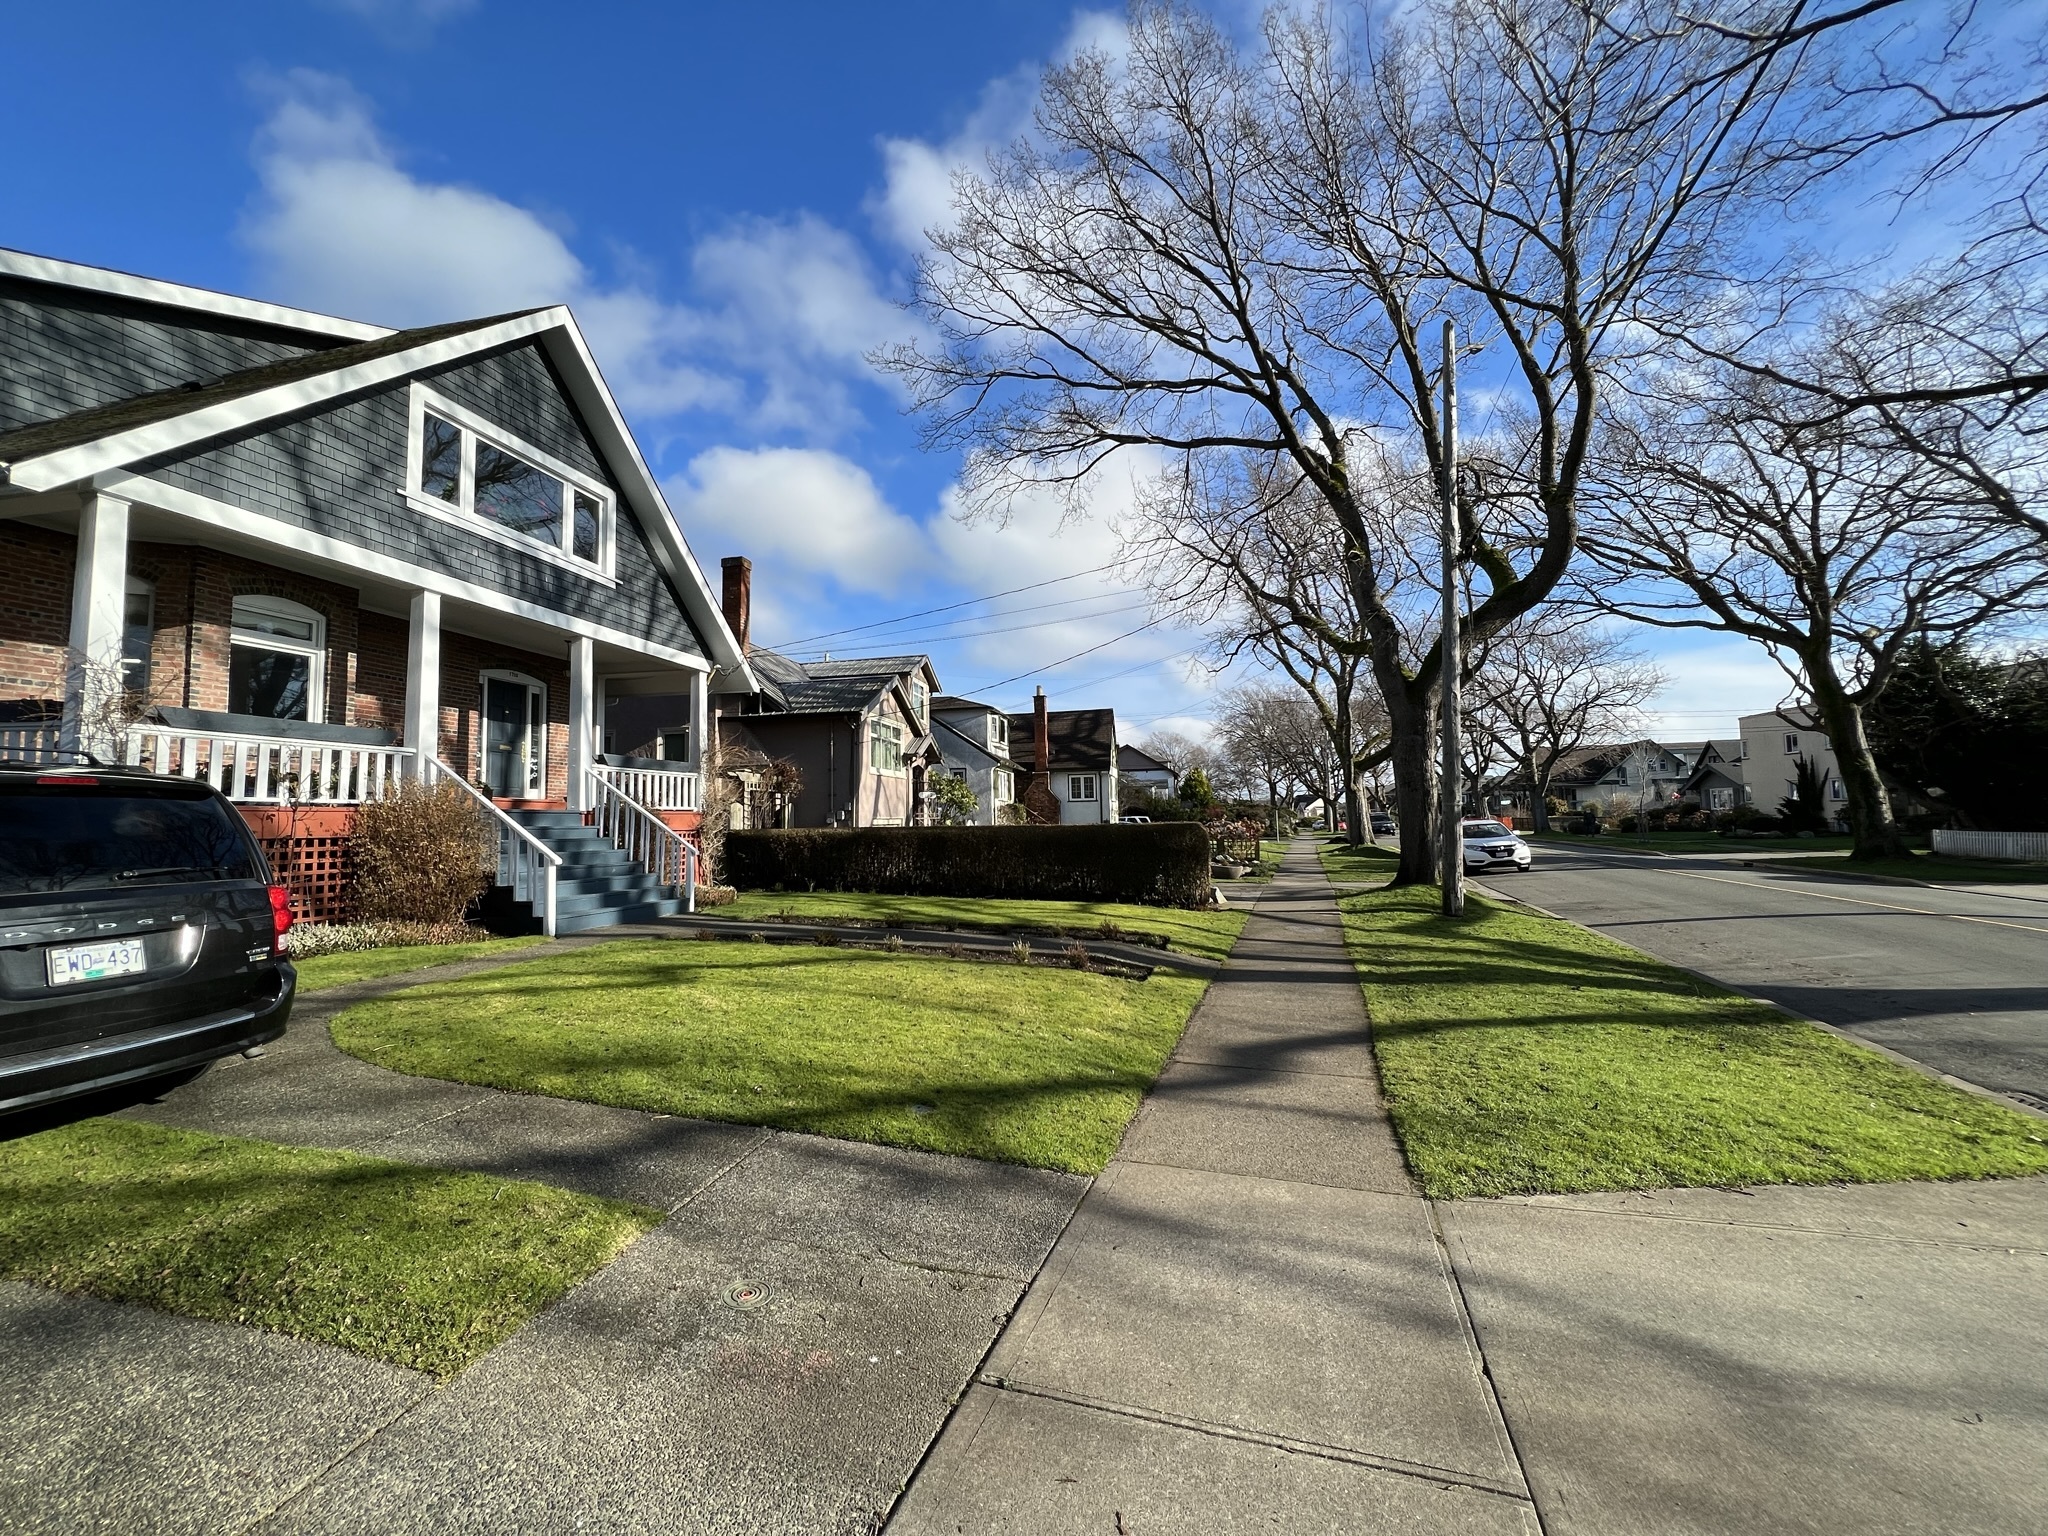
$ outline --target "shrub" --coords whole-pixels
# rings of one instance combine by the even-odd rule
[[[389,799],[364,803],[358,810],[350,841],[354,867],[354,911],[368,921],[451,924],[460,922],[468,907],[490,887],[497,868],[497,835],[482,809],[458,786],[444,781],[430,786],[410,781]]]
[[[728,836],[727,855],[733,884],[744,889],[847,890],[890,894],[1130,902],[1197,908],[1208,899],[1210,842],[1204,827],[1188,823],[1061,827],[796,829],[734,832]]]
[[[294,924],[285,935],[287,953],[294,959],[305,959],[323,955],[360,952],[390,946],[412,946],[467,943],[492,937],[488,930],[463,923],[427,924],[404,922],[356,922],[342,923]]]

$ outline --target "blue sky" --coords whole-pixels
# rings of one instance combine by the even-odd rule
[[[1109,526],[1130,490],[1112,476],[1090,521],[1063,523],[1049,505],[1018,505],[1007,527],[965,526],[951,516],[954,460],[921,452],[896,390],[867,368],[865,354],[916,329],[901,305],[921,229],[943,217],[948,167],[969,164],[1024,125],[1037,69],[1077,45],[1115,42],[1118,14],[1022,1],[568,6],[495,0],[211,0],[186,7],[79,0],[10,15],[9,181],[0,244],[399,326],[557,301],[573,305],[703,564],[740,552],[755,560],[756,638],[773,645],[941,607],[947,612],[798,645],[797,651],[931,650],[946,686],[1020,708],[1037,681],[1062,705],[1114,704],[1130,738],[1155,727],[1193,731],[1217,682],[1188,658],[1200,637],[1161,626],[1126,635],[1148,617],[1101,569],[1115,554]],[[1674,678],[1662,724],[1673,738],[1726,733],[1739,711],[1771,707],[1788,686],[1769,660],[1740,642],[1652,637]]]

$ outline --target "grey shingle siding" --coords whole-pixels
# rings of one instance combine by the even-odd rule
[[[162,310],[120,299],[0,276],[0,432],[141,394],[268,363],[316,349],[316,338],[214,316],[183,316],[171,321]]]
[[[138,472],[242,508],[694,654],[706,654],[630,510],[620,500],[615,588],[413,510],[404,500],[409,382],[402,382],[243,437],[136,465]],[[591,440],[537,345],[526,343],[422,377],[424,382],[521,439],[610,484]]]

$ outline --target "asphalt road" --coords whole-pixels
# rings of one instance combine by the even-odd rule
[[[1886,1046],[1946,1073],[2048,1108],[2048,886],[2019,895],[1987,887],[1935,890],[1774,870],[1766,860],[1746,868],[1739,858],[1666,857],[1561,848],[1539,845],[1531,872],[1490,877],[1494,887],[1717,980]]]

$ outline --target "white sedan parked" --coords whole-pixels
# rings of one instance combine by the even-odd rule
[[[1462,822],[1462,835],[1464,868],[1469,875],[1498,869],[1526,871],[1530,868],[1532,855],[1528,844],[1503,823],[1493,820],[1475,819]]]

